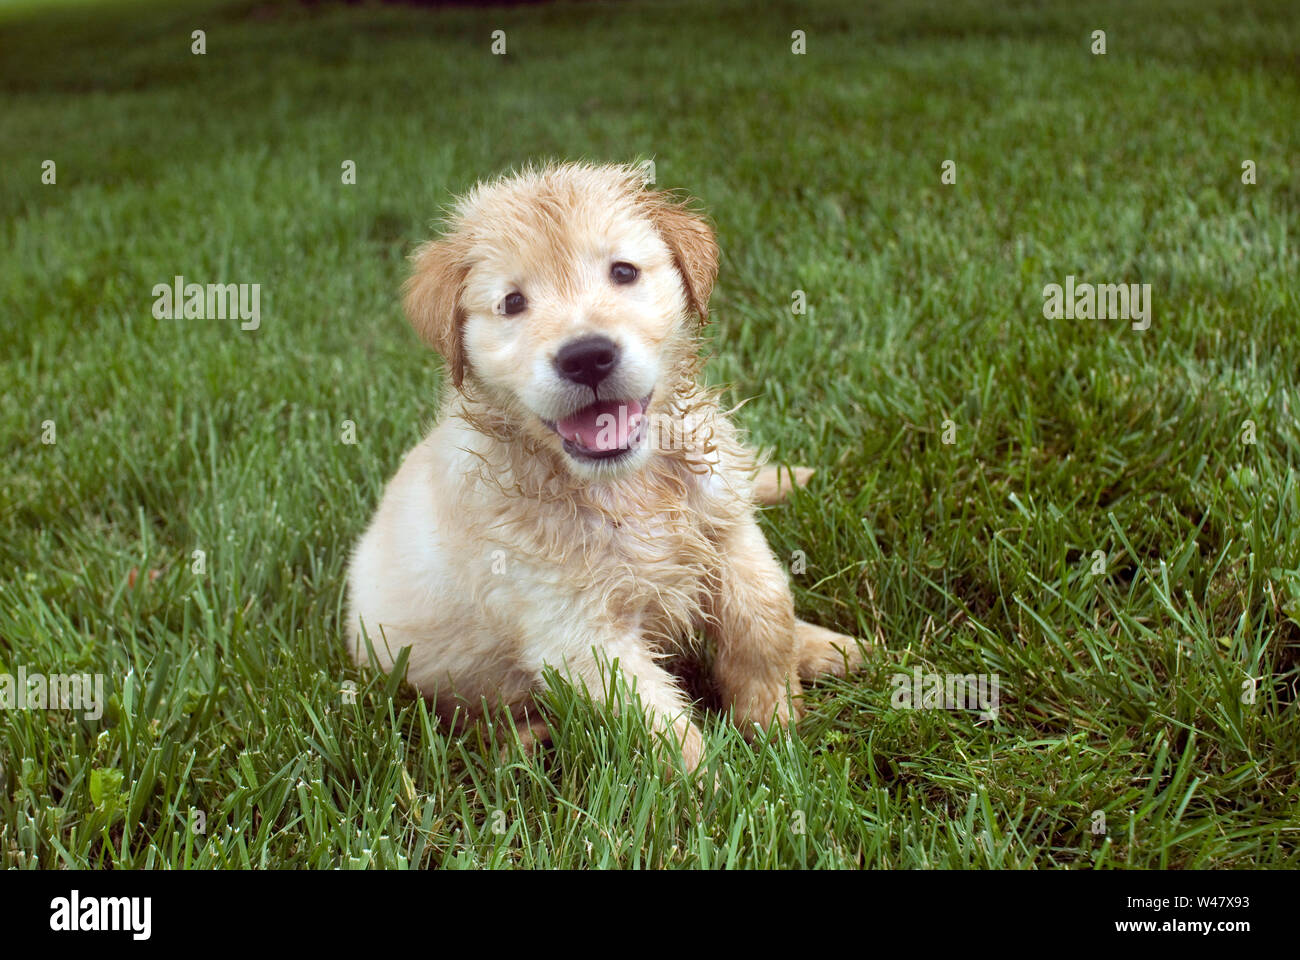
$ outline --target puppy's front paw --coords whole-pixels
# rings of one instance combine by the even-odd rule
[[[523,756],[531,758],[537,755],[541,746],[551,744],[551,734],[544,718],[536,717],[521,725],[519,721],[515,721],[515,729],[518,739],[519,748]],[[499,759],[503,764],[510,759],[514,751],[513,745],[508,739],[499,749]],[[508,733],[503,728],[502,733]]]
[[[802,680],[810,682],[821,676],[843,677],[861,667],[864,662],[862,646],[855,638],[797,620],[795,632],[799,661],[799,675]]]
[[[800,698],[802,691],[798,678],[790,677],[788,683],[752,684],[734,694],[731,699],[735,724],[745,737],[752,742],[764,733],[787,728],[802,716],[803,708]]]
[[[702,733],[692,721],[679,719],[666,728],[660,728],[665,751],[668,755],[665,764],[667,776],[671,777],[674,772],[676,751],[680,749],[681,759],[687,775],[693,775],[702,762],[704,755],[704,741]]]

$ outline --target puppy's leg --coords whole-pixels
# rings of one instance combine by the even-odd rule
[[[769,548],[755,520],[751,516],[732,530],[720,546],[720,565],[708,606],[712,616],[709,628],[716,641],[715,674],[726,703],[734,709],[735,723],[748,738],[755,734],[755,724],[765,728],[774,721],[784,727],[799,715],[798,697],[801,693],[793,600],[785,574]]]
[[[861,645],[855,638],[837,633],[819,626],[798,620],[795,626],[795,635],[798,652],[798,670],[801,680],[812,683],[818,676],[828,675],[842,677],[860,668],[864,661]]]
[[[559,670],[574,683],[584,686],[593,700],[608,704],[614,675],[618,675],[626,691],[635,691],[651,729],[669,743],[679,745],[687,772],[696,770],[703,757],[704,741],[701,733],[692,720],[689,702],[673,676],[659,664],[639,638],[627,638],[607,642],[585,652],[570,653]]]
[[[550,731],[546,721],[536,706],[531,703],[504,718],[499,729],[505,741],[500,748],[500,758],[503,763],[512,755],[512,746],[510,742],[511,731],[505,727],[507,723],[511,726],[524,756],[531,757],[536,754],[539,746],[550,742]]]

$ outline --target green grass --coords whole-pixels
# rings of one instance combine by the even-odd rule
[[[448,10],[237,3],[9,11],[0,29],[2,320],[0,324],[0,671],[103,672],[112,698],[101,721],[59,711],[0,711],[0,866],[1297,867],[1300,785],[1300,393],[1300,176],[1300,28],[1289,3],[903,3],[625,4]],[[697,195],[716,220],[724,256],[710,329],[710,379],[731,384],[753,442],[821,470],[811,487],[762,517],[777,554],[808,564],[793,580],[800,614],[877,645],[863,675],[819,689],[796,738],[751,748],[714,713],[704,716],[717,791],[660,776],[645,729],[562,691],[549,700],[556,745],[535,757],[443,733],[408,685],[352,667],[340,639],[345,560],[403,452],[432,421],[441,372],[400,317],[404,256],[452,194],[511,165],[542,157],[620,160],[655,156],[659,182]],[[244,333],[236,321],[154,320],[150,289],[179,273],[192,281],[262,283],[262,328]],[[1041,288],[1071,274],[1085,281],[1151,283],[1154,322],[1044,320]],[[1000,675],[1000,716],[891,708],[891,675],[922,670]],[[491,30],[507,30],[508,56],[489,55]],[[808,55],[790,55],[792,29],[807,30]],[[188,53],[194,28],[207,30],[207,55]],[[1108,54],[1088,53],[1095,28],[1107,30]],[[790,315],[792,290],[807,292],[807,315]],[[944,159],[957,161],[957,185],[939,183]],[[1242,160],[1257,163],[1258,185],[1240,183]],[[57,185],[40,184],[45,159],[57,161]],[[343,420],[356,422],[357,444],[340,443]],[[357,162],[356,186],[339,182],[347,159]]]

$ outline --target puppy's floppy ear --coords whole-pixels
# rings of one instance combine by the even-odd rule
[[[404,307],[409,321],[422,338],[445,358],[454,384],[459,389],[463,384],[465,361],[462,335],[464,316],[460,301],[462,290],[468,271],[458,245],[449,239],[425,242],[417,248],[411,258],[415,270],[404,286]]]
[[[657,230],[672,252],[676,266],[683,278],[690,308],[699,318],[701,324],[707,322],[709,301],[718,270],[719,250],[712,227],[686,203],[663,193],[648,194],[648,213]]]

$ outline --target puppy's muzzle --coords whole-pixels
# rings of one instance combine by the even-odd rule
[[[594,393],[599,385],[618,365],[620,354],[619,346],[607,336],[591,335],[574,340],[564,345],[555,356],[554,365],[559,374],[569,381],[589,387]]]

